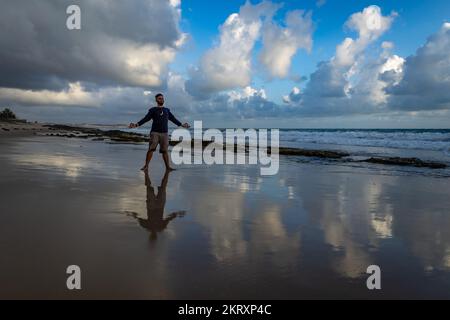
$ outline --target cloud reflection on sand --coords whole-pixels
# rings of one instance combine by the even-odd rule
[[[34,154],[26,157],[18,157],[15,159],[17,164],[23,166],[35,168],[45,167],[47,169],[53,169],[64,174],[67,177],[76,180],[82,173],[86,168],[92,169],[95,165],[95,163],[88,163],[88,161],[84,159],[76,159],[78,158],[62,155]]]
[[[450,201],[448,180],[414,175],[408,176],[382,175],[362,169],[317,164],[282,162],[279,176],[260,178],[257,168],[242,166],[182,167],[170,175],[163,217],[179,211],[187,211],[186,217],[175,219],[159,233],[157,241],[149,242],[149,233],[139,219],[148,220],[148,195],[143,173],[138,171],[145,149],[140,154],[132,146],[82,142],[83,148],[72,148],[68,140],[58,145],[23,143],[5,150],[0,159],[4,169],[1,174],[7,209],[0,217],[6,226],[14,226],[10,233],[3,233],[5,243],[16,243],[27,250],[19,251],[9,245],[5,254],[21,264],[30,260],[29,252],[50,252],[56,239],[64,238],[64,246],[70,246],[73,251],[59,249],[53,259],[67,258],[78,252],[89,269],[96,271],[95,282],[97,292],[117,286],[106,282],[114,276],[125,294],[130,288],[139,297],[274,297],[307,297],[311,288],[318,296],[361,297],[360,284],[365,288],[366,270],[369,265],[378,264],[393,275],[389,283],[403,294],[422,294],[434,286],[445,292],[450,270]],[[161,186],[163,164],[156,159],[152,164],[151,179],[155,187]],[[414,290],[404,286],[411,279],[418,279]],[[59,267],[49,259],[51,272]],[[441,279],[431,282],[436,275],[442,275]],[[136,157],[130,158],[130,151],[136,151]],[[14,266],[6,271],[14,273]]]

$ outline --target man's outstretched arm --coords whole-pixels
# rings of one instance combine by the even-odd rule
[[[141,126],[152,119],[153,118],[153,114],[150,110],[145,117],[141,119],[138,123],[131,123],[129,126],[129,128],[135,128]]]
[[[182,124],[178,119],[176,119],[174,115],[169,111],[169,120],[175,124],[175,125],[185,127],[183,128],[188,128],[190,127],[188,123],[186,123]]]

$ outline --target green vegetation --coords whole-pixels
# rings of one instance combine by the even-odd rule
[[[4,110],[0,112],[0,120],[15,120],[17,119],[16,116],[10,109],[6,108]]]

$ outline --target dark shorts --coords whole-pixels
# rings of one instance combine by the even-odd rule
[[[169,142],[169,138],[168,133],[164,133],[152,132],[150,133],[149,150],[152,151],[156,151],[156,149],[159,143],[160,149],[160,153],[164,153],[168,152]]]

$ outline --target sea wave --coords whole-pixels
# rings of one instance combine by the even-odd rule
[[[305,143],[347,146],[354,146],[375,147],[405,149],[441,151],[448,155],[450,148],[450,130],[438,131],[384,131],[372,130],[362,131],[363,130],[354,131],[308,130],[282,130],[280,134],[280,145],[286,143],[293,147],[296,144],[300,145]]]

